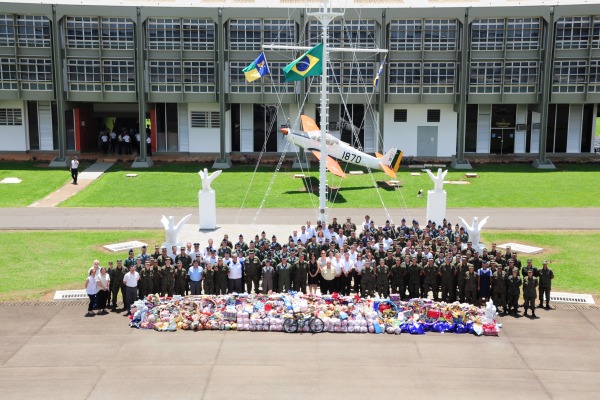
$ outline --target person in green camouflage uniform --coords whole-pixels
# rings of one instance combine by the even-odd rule
[[[123,284],[123,280],[124,276],[127,272],[123,267],[121,259],[117,259],[117,266],[111,270],[110,279],[112,283],[112,291],[111,295],[112,305],[112,311],[116,310],[117,302],[117,297],[120,290],[121,296],[123,303],[125,298],[125,285]]]
[[[399,294],[404,295],[400,292],[404,279],[404,275],[406,271],[405,266],[403,266],[401,258],[395,258],[394,264],[390,267],[390,275],[391,293],[395,294]]]
[[[527,275],[523,280],[523,295],[525,303],[524,304],[524,315],[528,317],[528,310],[531,309],[533,318],[537,318],[535,311],[535,303],[537,292],[538,282],[538,278],[533,276],[533,269],[529,269]]]
[[[449,303],[453,302],[455,298],[455,288],[454,284],[455,274],[455,269],[451,262],[450,256],[447,256],[444,263],[441,265],[439,273],[441,277],[441,285],[442,297],[441,295],[443,301]]]
[[[502,313],[505,314],[507,313],[507,275],[501,265],[496,265],[496,270],[493,274],[493,286],[492,284],[493,290],[492,297],[494,305],[498,308],[498,312],[502,306]],[[491,264],[494,266],[495,262]]]
[[[143,299],[150,294],[153,294],[154,288],[154,272],[151,266],[151,261],[145,261],[144,269],[140,272],[139,291],[139,295],[140,299]]]
[[[186,290],[187,282],[188,270],[184,269],[182,261],[178,261],[177,266],[174,273],[174,294],[184,296]]]
[[[385,263],[384,257],[379,259],[379,264],[376,268],[375,272],[376,276],[376,289],[379,296],[385,298],[389,297],[389,279],[388,275],[389,273],[389,269]]]
[[[171,264],[171,257],[165,259],[165,264],[160,270],[162,287],[161,285],[161,296],[166,296],[173,297],[175,268]]]
[[[209,263],[206,265],[204,270],[203,283],[204,294],[211,295],[215,294],[214,289],[214,273],[212,265]]]
[[[372,266],[368,260],[367,260],[364,265],[362,272],[361,286],[363,291],[364,297],[372,297],[374,294],[376,280],[375,279],[375,272]]]
[[[220,256],[218,259],[217,265],[213,266],[214,276],[214,290],[216,295],[227,294],[228,280],[228,275],[229,270],[227,266],[223,264],[223,260]]]
[[[254,289],[254,293],[259,294],[259,287],[261,272],[261,264],[259,259],[255,255],[255,251],[249,251],[244,263],[244,272],[247,290],[247,293],[251,294]]]
[[[153,293],[159,293],[162,287],[162,281],[159,264],[158,259],[154,259],[150,261],[152,261],[153,279]]]
[[[539,307],[543,307],[544,297],[545,299],[545,308],[548,309],[551,307],[549,305],[551,288],[551,283],[554,278],[554,274],[552,270],[548,266],[548,261],[544,259],[542,269],[538,270],[539,280]]]
[[[518,315],[518,302],[520,294],[520,288],[522,285],[522,279],[519,275],[519,270],[515,267],[512,272],[512,275],[509,276],[507,280],[507,291],[508,313],[511,314]]]
[[[424,274],[424,289],[422,295],[421,293],[422,298],[427,298],[429,290],[431,290],[433,294],[433,299],[438,302],[439,296],[437,282],[437,276],[439,269],[435,264],[433,258],[429,258],[423,272]]]
[[[478,296],[477,295],[478,277],[474,270],[474,265],[470,264],[468,266],[468,272],[465,273],[464,284],[464,291],[465,301],[470,304],[477,305]]]
[[[462,256],[459,263],[455,267],[457,275],[457,285],[458,291],[457,296],[461,303],[465,302],[466,298],[465,291],[466,277],[469,270],[466,256]]]
[[[418,298],[420,293],[419,288],[420,290],[420,278],[423,270],[420,264],[419,265],[417,257],[412,257],[411,262],[407,270],[408,278],[408,287],[409,293],[411,298]]]
[[[294,281],[294,290],[299,292],[306,293],[307,286],[308,272],[309,267],[308,263],[304,259],[304,254],[300,254],[296,263],[292,267],[293,271]]]

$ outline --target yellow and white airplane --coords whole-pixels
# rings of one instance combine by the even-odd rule
[[[326,136],[326,147],[327,153],[326,166],[329,171],[335,175],[343,178],[347,177],[337,161],[342,161],[361,166],[384,171],[390,177],[395,178],[401,162],[403,152],[392,147],[385,155],[377,153],[375,157],[360,151],[356,149],[347,143],[343,142],[328,133]],[[288,128],[282,128],[281,131],[288,141],[311,152],[317,159],[321,160],[321,132],[315,121],[306,115],[302,115],[301,119],[303,131],[295,131]]]

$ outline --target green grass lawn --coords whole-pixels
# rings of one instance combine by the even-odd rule
[[[458,185],[448,184],[444,186],[448,194],[447,207],[600,207],[600,165],[557,165],[557,170],[551,171],[536,170],[528,165],[481,165],[474,168],[480,177],[471,179],[465,178],[465,171],[450,171],[445,178],[451,181],[469,181],[469,185]],[[193,207],[197,205],[197,194],[202,184],[197,173],[205,165],[195,164],[161,164],[147,170],[133,170],[125,165],[115,165],[109,171],[83,191],[60,205],[70,207],[131,207],[144,205],[150,207]],[[259,207],[274,175],[275,166],[261,167],[256,175],[252,166],[236,166],[223,172],[212,184],[217,193],[217,206],[222,207],[240,208],[248,191],[248,196],[244,204],[245,209]],[[372,175],[349,175],[344,181],[328,173],[329,185],[341,187],[333,207],[381,207],[381,203],[374,189],[374,181],[390,179],[384,174],[377,172]],[[293,178],[300,170],[283,169],[276,176],[264,206],[269,208],[286,207],[309,207],[318,204],[318,195],[305,192],[303,180]],[[397,178],[405,183],[401,190],[378,189],[387,207],[426,207],[426,197],[416,198],[419,189],[433,189],[433,184],[427,175],[411,176],[409,172],[420,172],[403,166]],[[314,163],[308,174],[315,183],[318,179],[318,165]],[[131,172],[139,174],[137,178],[128,178],[124,175]],[[347,171],[357,169],[349,166]]]
[[[62,169],[47,168],[47,164],[42,164],[30,162],[0,162],[0,180],[9,177],[16,177],[23,181],[18,184],[0,184],[0,207],[18,207],[27,206],[41,199],[62,186],[70,180],[70,173],[66,168]]]
[[[101,247],[106,244],[132,240],[140,240],[151,245],[162,242],[164,232],[158,231],[79,231],[41,232],[37,231],[17,232],[0,232],[0,247],[7,256],[0,259],[0,301],[16,300],[49,299],[57,289],[78,289],[83,288],[88,268],[92,265],[94,259],[99,259],[103,266],[107,265],[108,261],[126,257],[126,253],[111,253]],[[494,242],[501,243],[512,242],[523,243],[545,248],[545,252],[532,257],[536,266],[540,266],[543,259],[553,260],[551,266],[556,276],[552,286],[556,290],[600,294],[600,270],[597,266],[596,255],[592,250],[600,240],[600,232],[566,232],[562,233],[489,231],[482,235],[487,244]],[[521,253],[520,257],[525,265],[527,255]],[[25,262],[21,262],[20,254],[24,255]]]
[[[55,289],[80,289],[84,287],[87,271],[95,259],[101,260],[101,265],[106,266],[108,261],[127,258],[126,252],[113,253],[103,249],[103,245],[134,240],[138,240],[149,244],[153,248],[154,244],[164,241],[164,231],[60,231],[26,232],[0,232],[0,247],[7,256],[0,259],[0,300],[29,300],[45,298],[46,294],[53,296]],[[137,255],[140,249],[135,249]]]

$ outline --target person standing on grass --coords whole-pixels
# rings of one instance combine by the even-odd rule
[[[79,164],[78,157],[74,155],[71,161],[71,165],[70,168],[71,176],[73,180],[72,184],[77,185],[78,172]]]
[[[137,297],[137,287],[140,276],[133,264],[130,268],[129,272],[124,275],[123,282],[125,286],[125,300],[124,298],[125,305],[126,315],[131,315],[131,305],[136,301]]]
[[[96,275],[96,281],[98,292],[98,309],[101,311],[98,313],[107,314],[107,309],[106,311],[108,301],[109,293],[110,277],[107,272],[105,267],[100,267],[100,273]]]
[[[94,315],[93,311],[97,306],[98,291],[96,281],[96,273],[94,268],[89,268],[88,276],[86,280],[85,285],[86,292],[89,298],[88,312],[87,312],[86,316],[90,316]]]

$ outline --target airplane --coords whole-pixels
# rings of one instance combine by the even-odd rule
[[[395,178],[401,162],[403,152],[392,147],[385,155],[379,153],[375,153],[375,157],[360,151],[331,135],[327,133],[326,138],[326,145],[327,153],[326,166],[329,171],[339,177],[346,178],[346,175],[337,160],[348,163],[370,168],[384,171],[390,177]],[[288,141],[311,152],[319,161],[321,158],[321,131],[313,119],[305,115],[301,115],[301,119],[303,131],[295,131],[289,128],[281,128],[281,132]]]

